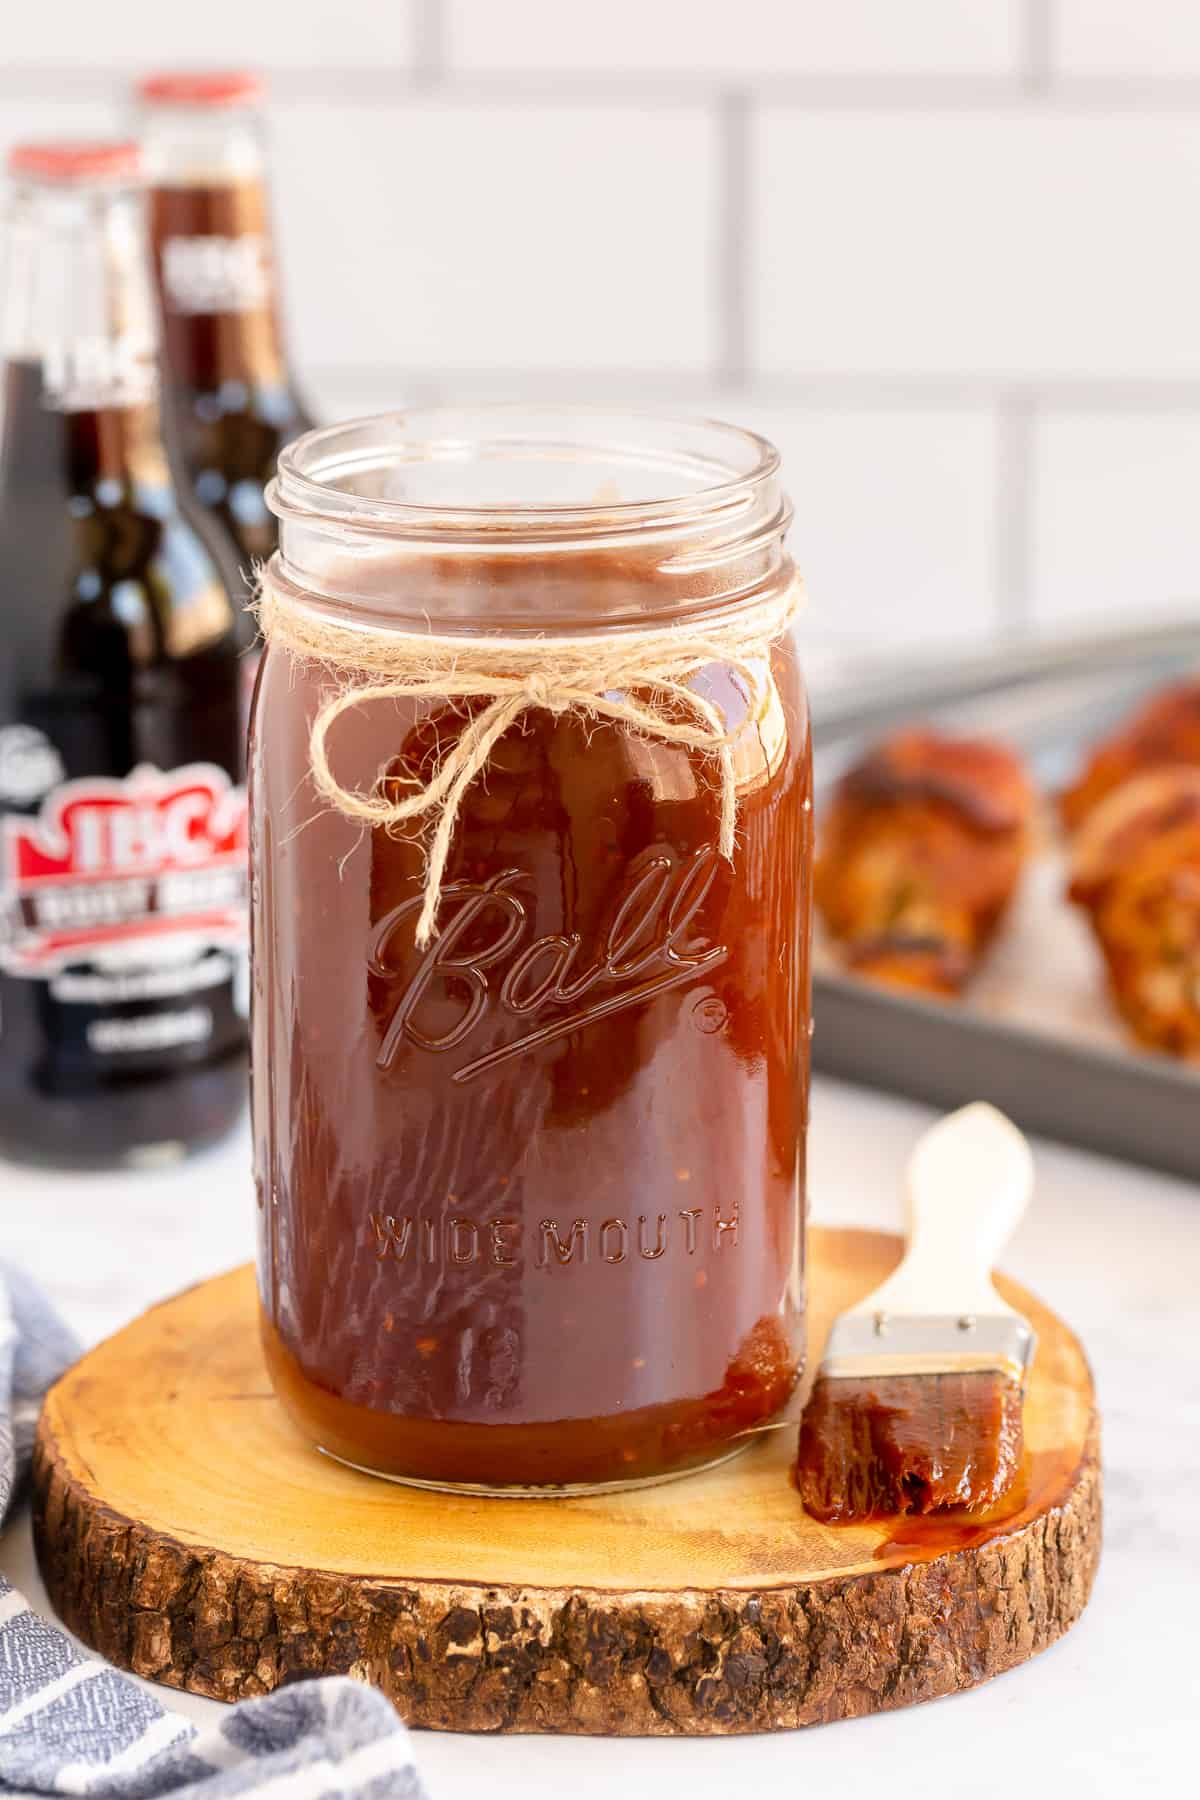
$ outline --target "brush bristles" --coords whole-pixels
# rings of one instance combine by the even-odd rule
[[[1023,1455],[1021,1383],[999,1371],[974,1371],[969,1373],[887,1377],[879,1379],[818,1377],[802,1419],[796,1477],[806,1509],[821,1521],[838,1523],[907,1514],[926,1514],[954,1508],[977,1514],[997,1503],[1015,1478]]]

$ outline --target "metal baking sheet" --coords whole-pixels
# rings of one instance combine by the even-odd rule
[[[926,1000],[882,988],[840,971],[817,935],[814,1060],[817,1069],[947,1108],[981,1097],[998,1105],[1029,1131],[1200,1180],[1200,1068],[1136,1046],[1108,1004],[1102,969],[1085,921],[1063,900],[1061,853],[1050,840],[1033,860],[1017,903],[964,998],[950,1002]],[[876,738],[906,722],[925,721],[945,729],[999,736],[1026,754],[1041,790],[1051,795],[1070,778],[1083,755],[1144,696],[1200,664],[1200,627],[1171,626],[970,660],[933,670],[884,667],[862,673],[854,688],[824,693],[814,706],[817,817],[836,777]]]

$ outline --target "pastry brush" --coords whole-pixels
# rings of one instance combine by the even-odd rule
[[[802,1421],[796,1478],[807,1510],[831,1523],[954,1507],[981,1512],[999,1500],[1017,1473],[1023,1452],[1022,1400],[1036,1337],[1028,1321],[999,1296],[990,1278],[993,1262],[1027,1208],[1033,1181],[1032,1157],[1026,1139],[1002,1113],[980,1102],[944,1118],[919,1140],[908,1167],[908,1243],[901,1263],[881,1286],[836,1319]]]

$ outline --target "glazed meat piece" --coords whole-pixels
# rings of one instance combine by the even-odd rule
[[[828,928],[855,972],[889,985],[946,996],[959,994],[1013,896],[1029,841],[1034,792],[1022,762],[1008,747],[987,740],[950,738],[926,729],[911,729],[887,739],[841,779],[825,820],[816,870],[815,898]]]
[[[1063,824],[1072,835],[1099,803],[1125,781],[1148,770],[1169,765],[1200,766],[1200,675],[1160,692],[1141,706],[1112,736],[1097,746],[1077,781],[1060,795],[1059,804]]]
[[[1112,998],[1136,1037],[1147,1045],[1200,1062],[1200,767],[1175,766],[1152,770],[1126,781],[1095,807],[1075,838],[1069,897],[1087,910],[1105,958]]]

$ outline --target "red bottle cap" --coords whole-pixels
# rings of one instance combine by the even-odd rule
[[[9,173],[33,177],[40,180],[67,184],[138,176],[142,168],[140,145],[133,141],[34,140],[15,144],[8,153]]]
[[[193,70],[151,73],[137,82],[137,93],[144,102],[201,108],[218,107],[261,100],[266,89],[262,77],[248,70],[218,71]]]

